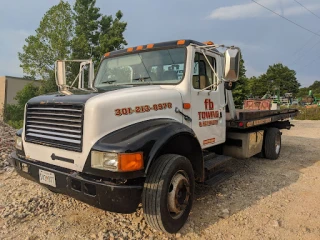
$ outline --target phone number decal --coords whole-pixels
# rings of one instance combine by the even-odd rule
[[[118,109],[115,109],[115,115],[118,116],[126,115],[130,115],[134,113],[146,113],[152,111],[159,111],[169,109],[173,108],[172,107],[172,103],[168,102],[169,103],[165,103],[153,104],[152,106],[148,105],[137,106],[133,108],[130,107]]]

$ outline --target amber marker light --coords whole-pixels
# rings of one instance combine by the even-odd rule
[[[191,104],[189,103],[183,103],[183,109],[190,109],[191,108]]]
[[[143,161],[143,153],[141,152],[137,152],[139,153],[119,153],[118,156],[118,171],[125,172],[135,171],[143,169],[144,162]]]
[[[207,41],[203,43],[206,45],[213,45],[215,44],[211,41]]]

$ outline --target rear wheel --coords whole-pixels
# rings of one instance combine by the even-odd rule
[[[266,158],[271,160],[275,160],[279,157],[281,149],[281,132],[276,128],[270,128],[265,131],[265,134],[263,148],[263,152]]]
[[[142,200],[145,218],[149,225],[158,230],[169,233],[175,233],[180,230],[185,223],[189,215],[192,205],[194,193],[194,176],[192,166],[189,160],[182,156],[173,154],[165,154],[167,155],[160,156],[151,167],[145,182],[143,191]]]

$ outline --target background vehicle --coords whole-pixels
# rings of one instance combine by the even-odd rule
[[[240,54],[239,48],[215,45],[211,42],[201,43],[189,39],[145,45],[108,53],[103,57],[94,81],[92,61],[81,61],[78,90],[67,86],[65,61],[58,61],[56,65],[57,81],[60,93],[32,98],[26,105],[24,128],[17,132],[16,143],[16,151],[12,155],[12,162],[21,175],[44,185],[53,191],[63,193],[103,209],[121,213],[130,213],[135,211],[141,201],[146,220],[153,228],[170,233],[177,232],[186,222],[193,203],[195,181],[211,184],[218,180],[215,169],[233,157],[246,158],[259,154],[272,160],[278,159],[281,149],[281,129],[290,129],[291,125],[287,119],[297,114],[297,110],[286,109],[282,110],[252,111],[235,109],[231,90],[238,78]],[[85,65],[88,65],[88,89],[84,89],[84,77]],[[227,48],[224,53],[218,52],[217,47]]]

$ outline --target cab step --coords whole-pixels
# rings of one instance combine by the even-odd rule
[[[204,157],[204,161],[207,161],[212,159],[216,157],[218,155],[216,153],[212,152],[204,151],[203,153]]]
[[[218,167],[219,166],[225,163],[230,161],[232,158],[233,157],[222,155],[218,155],[214,153],[211,153],[204,156],[204,166],[206,170],[207,171],[211,171]]]
[[[220,171],[218,171],[209,176],[208,180],[205,181],[204,184],[209,185],[215,187],[222,183],[223,182],[227,180],[231,177],[233,176],[233,172],[224,170]]]

